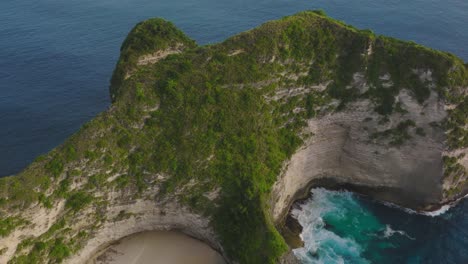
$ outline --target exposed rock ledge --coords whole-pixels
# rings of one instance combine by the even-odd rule
[[[144,65],[153,64],[166,57],[169,55],[174,54],[180,53],[183,49],[183,45],[179,44],[174,48],[170,48],[165,50],[161,50],[156,52],[152,54],[145,55],[139,58],[137,65],[140,65],[138,66]]]
[[[404,91],[398,96],[402,106],[410,111],[404,115],[397,113],[391,116],[387,124],[379,125],[377,119],[372,117],[372,104],[367,100],[355,102],[348,107],[346,111],[326,115],[316,119],[309,120],[306,130],[313,135],[300,150],[296,152],[286,166],[282,175],[274,187],[272,202],[272,210],[275,221],[282,221],[291,204],[307,190],[311,184],[326,180],[334,181],[336,184],[351,185],[379,189],[373,197],[417,209],[426,209],[431,205],[438,205],[442,199],[442,191],[443,163],[441,158],[444,150],[444,131],[440,128],[429,125],[434,122],[441,122],[446,116],[445,106],[433,92],[426,106],[421,106]],[[423,128],[426,133],[424,137],[415,135],[402,145],[393,147],[371,139],[372,133],[393,126],[406,119],[414,120],[417,126]]]
[[[163,50],[159,50],[153,53],[140,56],[137,62],[137,66],[143,66],[147,65],[154,64],[170,55],[175,54],[182,52],[183,48],[183,44],[179,43],[177,43],[174,48],[170,48]],[[132,68],[125,73],[125,77],[123,78],[127,79],[130,78],[133,73],[133,72]]]
[[[442,157],[446,149],[444,131],[439,127],[431,125],[446,119],[448,106],[433,93],[424,106],[418,104],[406,91],[402,91],[397,98],[408,112],[404,114],[393,114],[387,124],[381,126],[376,118],[372,118],[372,103],[366,99],[349,105],[345,111],[326,115],[308,121],[305,133],[311,133],[312,137],[294,154],[288,163],[284,165],[283,171],[273,188],[271,203],[272,215],[278,226],[284,225],[294,201],[309,197],[309,192],[311,187],[343,188],[369,195],[373,198],[421,211],[432,210],[454,199],[445,199],[443,193],[447,183],[444,178]],[[385,143],[371,140],[372,133],[391,127],[406,119],[414,120],[417,126],[423,128],[427,133],[423,137],[415,135],[401,146],[392,147]],[[291,237],[291,242],[295,243],[298,230],[291,232],[287,225],[283,230]],[[293,257],[286,255],[284,259],[285,263],[296,263]],[[466,190],[460,195],[466,194]]]
[[[218,241],[214,232],[210,225],[208,218],[195,213],[188,208],[179,204],[173,197],[169,196],[163,200],[149,199],[130,199],[122,192],[111,192],[104,194],[109,203],[105,211],[96,212],[94,207],[79,213],[70,225],[79,230],[89,231],[89,220],[98,217],[105,217],[109,219],[93,231],[83,248],[77,253],[66,259],[64,263],[77,264],[85,263],[104,250],[111,244],[127,236],[145,231],[176,230],[198,239],[206,243],[223,255],[222,247]],[[57,205],[53,211],[46,214],[46,210],[38,206],[34,209],[30,209],[27,215],[22,216],[35,224],[26,228],[16,230],[9,236],[5,238],[0,238],[0,244],[2,248],[7,248],[6,252],[0,256],[0,263],[6,263],[11,260],[20,241],[29,236],[39,236],[48,230],[64,212],[63,200]],[[145,196],[150,196],[159,191],[157,187],[146,191]]]
[[[71,257],[66,263],[80,264],[90,260],[94,256],[106,249],[110,244],[130,235],[146,231],[175,230],[179,231],[203,241],[222,254],[222,248],[209,224],[209,220],[202,216],[194,213],[189,209],[173,201],[159,202],[147,200],[136,200],[126,204],[117,204],[109,209],[105,214],[111,216],[117,217],[122,210],[131,216],[126,219],[114,222],[106,222],[93,237],[78,254]]]

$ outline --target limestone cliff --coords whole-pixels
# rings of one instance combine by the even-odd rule
[[[278,231],[292,202],[312,184],[330,183],[365,188],[377,198],[417,209],[427,209],[460,197],[467,192],[468,144],[468,70],[464,62],[450,54],[356,29],[316,11],[308,11],[270,22],[214,45],[199,46],[170,23],[160,19],[151,19],[138,24],[123,43],[120,57],[111,81],[112,107],[88,123],[63,144],[48,154],[40,157],[20,174],[0,179],[0,263],[82,263],[114,241],[130,234],[147,230],[178,229],[208,243],[233,263],[271,263],[294,261],[290,254],[284,258],[288,248]]]

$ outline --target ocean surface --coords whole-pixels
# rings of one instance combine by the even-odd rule
[[[20,171],[36,157],[47,152],[62,142],[82,125],[109,106],[108,83],[119,52],[119,48],[128,31],[139,21],[152,17],[163,17],[172,21],[200,44],[214,43],[266,21],[308,9],[324,9],[329,15],[360,28],[368,28],[377,33],[413,41],[438,49],[451,52],[468,61],[468,0],[415,0],[411,1],[393,0],[239,0],[235,1],[219,0],[44,0],[1,0],[0,5],[0,176],[12,175]],[[393,236],[376,242],[367,236],[363,238],[353,233],[360,228],[329,230],[330,225],[324,225],[321,230],[311,229],[311,243],[319,249],[326,243],[335,244],[334,240],[314,241],[316,234],[331,232],[337,237],[351,242],[342,245],[353,247],[352,259],[342,255],[343,263],[382,263],[396,259],[400,263],[468,263],[467,251],[468,203],[463,202],[442,216],[434,217],[413,215],[362,199],[348,193],[325,193],[322,198],[327,208],[341,212],[341,206],[351,206],[350,213],[335,221],[363,221],[363,227],[367,228],[367,220],[376,225],[364,232],[377,233],[384,227]],[[313,258],[305,258],[304,262],[330,263],[316,257],[318,253],[304,254]],[[317,200],[311,200],[310,207],[317,206]],[[313,214],[308,221],[318,221]],[[344,249],[343,254],[351,252]]]
[[[303,227],[302,239],[306,242],[304,247],[293,251],[303,263],[322,263],[326,264],[353,263],[357,264],[374,263],[385,264],[408,263],[432,263],[436,264],[451,263],[468,263],[468,200],[464,199],[458,205],[453,208],[446,207],[438,211],[422,214],[388,204],[384,204],[346,191],[332,191],[321,188],[311,190],[312,197],[291,212]]]

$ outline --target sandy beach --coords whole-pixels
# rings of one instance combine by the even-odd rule
[[[130,236],[109,247],[101,254],[88,262],[91,264],[226,264],[221,255],[206,244],[200,241],[190,237],[182,233],[173,231],[158,231],[156,232],[146,232]]]

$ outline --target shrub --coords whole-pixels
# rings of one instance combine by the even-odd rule
[[[66,208],[68,208],[76,212],[80,210],[93,201],[93,197],[90,195],[82,191],[80,191],[70,195],[70,196],[67,200],[65,206],[66,204]]]
[[[55,241],[55,242],[51,249],[49,254],[50,258],[54,260],[59,263],[61,262],[67,257],[71,255],[71,251],[69,247],[65,244],[63,243],[63,239],[59,238],[58,237]]]
[[[73,146],[67,146],[65,149],[65,159],[68,163],[69,162],[73,160],[77,159],[78,156],[76,150]]]
[[[57,156],[54,157],[54,158],[45,165],[45,168],[51,173],[53,177],[58,177],[62,172],[64,168],[63,162],[61,158]]]
[[[426,134],[423,128],[419,127],[417,127],[416,130],[416,134],[420,135],[421,136],[426,136]]]
[[[23,219],[16,217],[4,217],[0,218],[0,237],[3,237],[8,235],[14,230],[18,227],[23,225],[27,223],[27,221]]]

